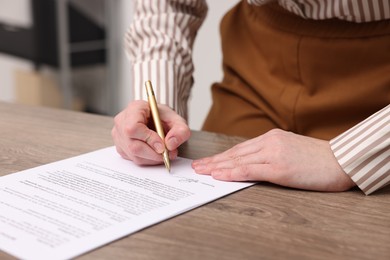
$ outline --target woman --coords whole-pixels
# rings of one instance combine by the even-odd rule
[[[389,147],[390,105],[390,8],[387,0],[372,1],[358,0],[323,1],[301,0],[243,0],[226,14],[221,24],[224,78],[212,86],[213,104],[203,127],[204,130],[247,137],[251,139],[219,155],[194,161],[193,166],[197,173],[210,174],[215,178],[230,181],[267,181],[286,186],[305,189],[327,191],[342,191],[358,185],[367,195],[390,183]],[[154,83],[160,103],[168,105],[159,107],[167,134],[163,142],[153,130],[148,128],[150,113],[147,102],[132,101],[127,108],[118,115],[112,133],[118,152],[125,158],[143,165],[162,163],[161,153],[166,145],[173,160],[177,153],[177,147],[189,138],[190,131],[185,121],[187,114],[187,101],[190,94],[193,67],[191,59],[192,47],[196,33],[206,15],[207,7],[205,1],[178,0],[174,1],[137,1],[135,18],[126,38],[126,45],[134,70],[134,94],[137,99],[145,99],[144,82],[149,79]]]

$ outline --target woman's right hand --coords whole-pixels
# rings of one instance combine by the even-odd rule
[[[164,142],[154,129],[154,125],[149,104],[145,101],[139,100],[132,102],[122,111],[115,117],[115,123],[111,133],[118,153],[124,158],[130,160],[139,165],[154,165],[163,163],[162,154],[164,150],[164,143],[169,152],[169,156],[171,160],[175,159],[178,154],[178,147],[190,138],[191,132],[185,120],[169,107],[165,105],[158,105],[159,112],[162,125],[166,134]]]

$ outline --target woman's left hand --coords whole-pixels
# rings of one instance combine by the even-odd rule
[[[209,174],[215,179],[227,181],[265,181],[284,186],[308,190],[327,191],[345,191],[356,185],[343,170],[336,159],[330,147],[329,142],[288,132],[278,129],[274,129],[265,134],[237,145],[230,149],[217,155],[197,160],[192,163],[192,166],[197,173],[202,174]]]

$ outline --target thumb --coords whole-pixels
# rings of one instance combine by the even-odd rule
[[[167,149],[171,151],[176,150],[178,147],[189,139],[191,135],[191,132],[188,126],[184,125],[180,127],[176,126],[169,131],[165,140]]]

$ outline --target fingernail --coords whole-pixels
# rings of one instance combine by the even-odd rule
[[[203,164],[195,164],[194,167],[196,171],[204,171],[206,168],[207,167]]]
[[[156,142],[153,146],[156,152],[158,153],[162,153],[164,150],[164,148],[162,144],[157,142],[157,144]]]
[[[192,162],[197,165],[199,164],[202,164],[203,163],[203,159],[196,159]]]

